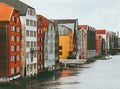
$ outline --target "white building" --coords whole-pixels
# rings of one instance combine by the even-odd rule
[[[44,42],[44,63],[45,71],[50,71],[54,70],[55,66],[55,31],[54,26],[52,22],[50,22],[48,28],[45,33]]]
[[[25,20],[26,24],[26,33],[25,31],[26,35],[26,46],[25,44],[26,52],[26,71],[28,76],[32,75],[37,74],[37,37],[36,30],[37,32],[36,23],[36,14],[35,9],[31,8],[28,8],[27,11],[25,18],[24,18],[21,17],[21,21],[23,19],[24,20],[25,19],[26,21]]]

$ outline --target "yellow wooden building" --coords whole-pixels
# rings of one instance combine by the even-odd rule
[[[60,59],[67,59],[67,57],[69,57],[71,52],[73,51],[73,34],[72,29],[69,28],[63,25],[59,25],[61,26],[58,26],[60,35],[59,33],[59,43],[60,51],[59,49],[60,53]]]

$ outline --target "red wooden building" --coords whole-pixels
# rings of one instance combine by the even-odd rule
[[[96,52],[98,56],[100,55],[104,55],[106,52],[106,30],[102,29],[98,29],[100,30],[96,30]]]
[[[38,57],[37,56],[38,64],[38,73],[45,71],[44,70],[44,38],[45,32],[47,29],[49,25],[49,20],[41,15],[37,15],[37,41],[38,51],[38,55],[37,53]]]
[[[20,52],[21,44],[21,25],[19,15],[17,10],[11,6],[8,5],[4,3],[0,3],[0,82],[6,82],[10,80],[16,79],[20,77],[20,71],[21,61],[20,57],[21,51]]]

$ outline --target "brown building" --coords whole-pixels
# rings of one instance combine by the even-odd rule
[[[107,35],[106,30],[102,29],[98,29],[100,30],[96,30],[96,52],[98,56],[101,55],[105,55],[106,54],[107,42],[106,43],[107,37],[106,39]]]
[[[16,79],[20,77],[20,71],[21,61],[20,56],[21,50],[20,52],[21,44],[21,25],[19,16],[18,11],[14,8],[4,3],[0,3],[0,77],[1,75],[0,80],[0,82],[6,82],[11,80]]]
[[[80,58],[83,59],[91,59],[96,56],[96,39],[95,28],[88,25],[79,25],[80,35],[80,44],[81,42],[80,46],[81,44],[80,48],[81,46],[80,51]]]

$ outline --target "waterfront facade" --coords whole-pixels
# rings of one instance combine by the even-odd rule
[[[109,43],[108,41],[109,45],[109,50],[111,53],[112,49],[118,48],[118,37],[116,33],[111,31],[108,31],[109,35]]]
[[[97,50],[97,54],[100,55],[105,55],[107,52],[107,47],[109,47],[109,44],[106,42],[110,39],[107,39],[108,34],[107,34],[106,30],[103,29],[99,30],[101,29],[97,30],[96,29],[96,34],[98,42],[99,43],[95,45],[100,47],[96,47],[100,49],[95,49]]]
[[[21,23],[22,27],[21,25],[22,31],[22,38],[21,43],[22,41],[21,48],[21,74],[23,77],[32,76],[36,75],[37,73],[37,52],[35,51],[37,47],[37,41],[36,30],[37,32],[36,21],[37,21],[36,18],[36,13],[35,9],[28,5],[18,0],[0,0],[2,2],[4,2],[10,5],[19,10],[19,12]]]
[[[17,10],[13,7],[4,3],[0,3],[0,82],[8,82],[8,81],[16,79],[20,77],[21,60],[20,53],[21,55],[21,49],[20,51],[21,45],[21,24],[19,15]]]
[[[40,73],[44,71],[44,43],[45,33],[47,29],[49,24],[49,20],[48,19],[41,15],[37,15],[37,48],[38,46],[37,53],[37,57],[38,69],[38,73]]]
[[[96,56],[96,41],[95,28],[92,27],[87,25],[79,25],[80,35],[80,42],[81,40],[80,45],[81,45],[80,48],[80,58],[83,59],[88,59],[92,58]]]
[[[55,32],[54,23],[50,21],[47,29],[45,32],[44,43],[44,70],[47,71],[51,71],[55,69]]]
[[[79,25],[78,30],[79,28],[80,33],[79,31],[80,35],[79,39],[80,37],[79,41],[80,39],[80,45],[79,43],[80,47],[80,59],[87,59],[87,32],[88,26],[86,25]]]
[[[96,30],[94,27],[88,26],[87,37],[87,54],[89,59],[94,58],[96,55],[96,34],[95,30]]]
[[[36,17],[36,12],[34,8],[24,3],[19,0],[0,0],[0,82],[6,82],[10,80],[16,79],[20,77],[27,77],[31,79],[34,76],[43,72],[48,71],[52,71],[61,67],[61,63],[64,63],[64,60],[60,60],[60,62],[59,63],[59,59],[66,59],[65,63],[66,61],[72,64],[81,64],[79,63],[83,61],[78,59],[95,59],[94,58],[95,56],[99,56],[106,55],[106,53],[111,53],[113,49],[119,48],[118,47],[118,34],[117,36],[115,32],[105,32],[107,31],[103,29],[101,30],[95,30],[95,28],[88,25],[79,25],[78,27],[78,20],[76,19],[67,19],[53,20],[49,20],[43,16],[41,15],[37,15]],[[86,60],[83,62],[85,63],[87,61]]]
[[[36,18],[36,14],[35,9],[31,7],[32,8],[29,7],[26,12],[25,18],[23,17],[21,17],[21,21],[27,20],[24,22],[26,22],[26,26],[24,27],[26,27],[25,31],[26,35],[25,33],[26,39],[25,43],[26,53],[26,76],[35,76],[37,73],[37,26],[36,22],[37,22]]]

